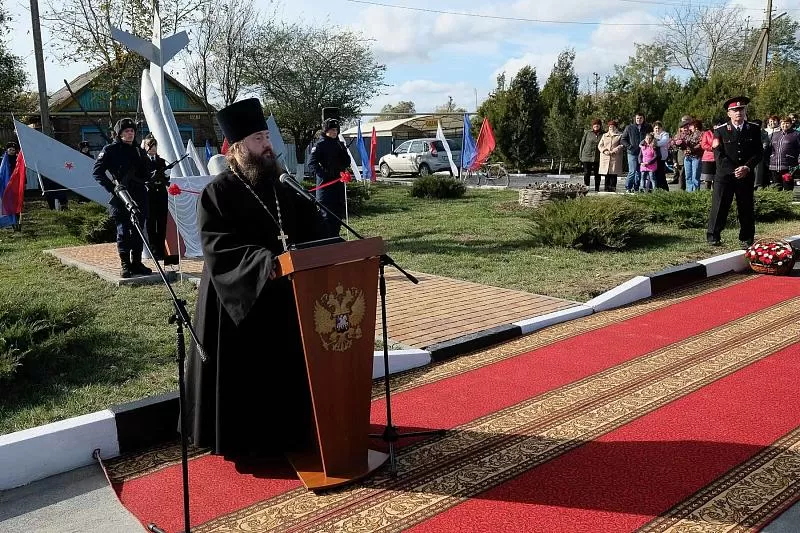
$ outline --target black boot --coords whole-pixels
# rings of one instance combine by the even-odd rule
[[[132,252],[131,254],[132,258],[131,263],[131,270],[134,274],[139,275],[152,275],[152,270],[147,267],[142,263],[141,258],[141,252]]]
[[[128,278],[132,277],[134,273],[132,267],[130,260],[129,254],[125,254],[119,253],[121,263],[120,278]]]

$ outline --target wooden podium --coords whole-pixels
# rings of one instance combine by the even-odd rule
[[[289,459],[304,485],[311,490],[328,488],[348,483],[365,476],[381,466],[389,458],[387,454],[368,449],[379,257],[386,251],[383,239],[375,238],[343,242],[289,251],[278,256],[278,276],[288,276],[292,283],[302,338],[312,401],[314,446],[307,451],[290,454]]]

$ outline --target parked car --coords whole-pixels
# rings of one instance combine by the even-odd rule
[[[394,174],[408,174],[425,176],[435,172],[448,170],[452,173],[446,150],[441,140],[433,138],[406,140],[392,152],[381,157],[379,161],[379,169],[383,177],[388,177]],[[460,157],[461,151],[453,141],[447,140],[456,166],[460,166]]]

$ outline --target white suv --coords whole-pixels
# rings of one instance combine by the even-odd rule
[[[439,171],[452,171],[449,162],[447,154],[441,141],[434,138],[408,140],[403,143],[392,152],[381,157],[379,161],[379,169],[383,177],[388,177],[395,173],[404,173],[417,174],[424,176]],[[461,151],[453,141],[447,140],[455,164],[459,168]]]

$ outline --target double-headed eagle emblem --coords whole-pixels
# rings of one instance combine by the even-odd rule
[[[365,300],[363,291],[357,288],[352,288],[345,290],[340,283],[333,292],[324,294],[315,304],[314,313],[315,330],[320,336],[323,347],[327,350],[342,352],[350,348],[354,340],[363,337],[360,325],[365,315]]]

